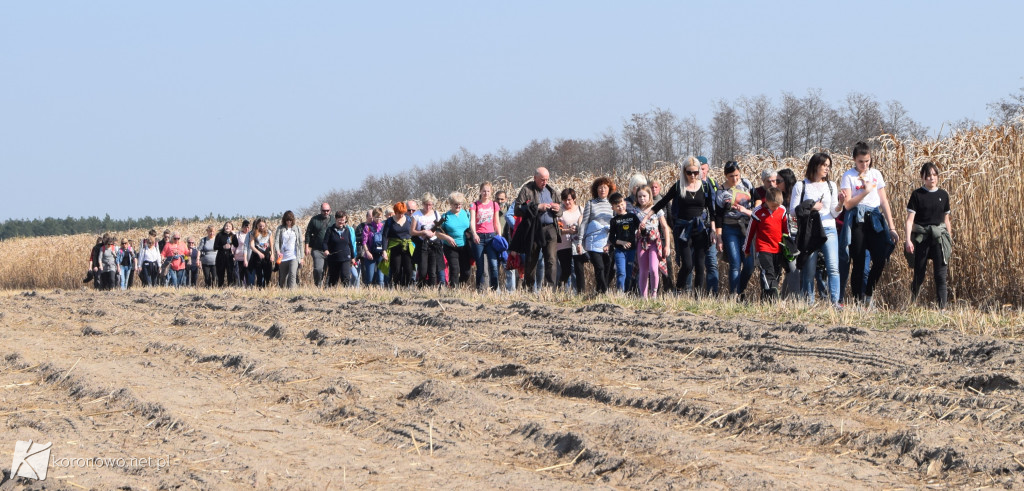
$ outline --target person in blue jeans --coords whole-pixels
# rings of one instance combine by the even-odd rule
[[[744,255],[742,248],[746,237],[746,230],[750,223],[753,187],[749,180],[743,178],[738,162],[728,161],[724,169],[726,181],[716,195],[715,201],[718,250],[725,253],[729,266],[729,293],[742,296],[753,272],[754,266],[754,255]]]
[[[499,230],[500,205],[491,199],[492,191],[492,186],[490,182],[484,182],[479,189],[479,200],[470,205],[470,227],[476,266],[476,284],[477,290],[483,291],[485,271],[485,265],[489,276],[489,285],[491,290],[498,290],[498,253],[492,248],[491,241]]]
[[[614,193],[607,198],[612,207],[613,215],[609,223],[610,244],[612,248],[612,257],[616,272],[616,285],[621,292],[633,289],[633,270],[636,254],[637,234],[640,224],[640,220],[634,213],[627,211],[627,204],[623,196],[619,193]]]
[[[378,269],[386,245],[383,240],[383,220],[384,211],[380,208],[375,208],[368,213],[369,218],[362,230],[362,244],[360,252],[361,262],[362,283],[368,286],[374,285],[383,288],[385,284],[384,274]]]
[[[707,256],[705,262],[705,292],[712,295],[717,296],[719,292],[719,253],[722,249],[717,245],[720,243],[716,234],[711,234],[710,238],[712,242],[708,248]],[[720,185],[715,179],[710,176],[710,166],[706,157],[702,156],[696,157],[700,163],[700,178],[704,183],[705,188],[716,194],[720,190]]]
[[[832,306],[838,307],[840,303],[839,243],[836,219],[843,211],[844,197],[829,177],[832,163],[829,154],[817,153],[811,157],[805,172],[805,179],[795,184],[791,195],[790,208],[795,214],[798,207],[805,206],[811,212],[818,212],[828,241],[817,251],[812,252],[802,259],[804,263],[801,270],[801,290],[808,303],[814,303],[818,258],[819,253],[824,254],[826,266],[828,292]]]

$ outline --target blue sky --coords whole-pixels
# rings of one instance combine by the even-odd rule
[[[904,103],[911,116],[937,132],[944,121],[988,118],[985,105],[1023,87],[1019,27],[1024,4],[1012,2],[485,2],[80,2],[11,2],[0,3],[0,156],[6,184],[0,196],[0,219],[99,215],[114,217],[277,214],[306,206],[328,189],[356,187],[367,174],[394,172],[446,158],[463,147],[480,155],[504,147],[514,151],[536,138],[591,138],[609,129],[619,131],[624,117],[658,107],[709,122],[713,101],[765,94],[776,99],[783,90],[802,95],[810,88],[822,88],[824,98],[835,104],[853,90]]]

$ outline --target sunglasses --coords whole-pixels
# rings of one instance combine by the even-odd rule
[[[699,171],[685,171],[686,175],[694,176],[698,176],[699,175]]]

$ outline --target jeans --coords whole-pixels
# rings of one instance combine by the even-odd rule
[[[635,249],[621,250],[615,249],[613,252],[613,259],[616,271],[616,285],[620,292],[624,292],[628,289],[632,289],[633,283],[632,272],[636,253]]]
[[[492,233],[480,233],[479,236],[480,242],[473,245],[476,264],[476,285],[478,290],[483,290],[484,267],[485,263],[483,258],[487,257],[486,267],[489,274],[490,281],[489,285],[491,290],[497,290],[498,286],[498,254],[493,248],[491,244],[491,239],[496,235]]]
[[[169,269],[168,274],[167,272],[168,284],[169,286],[178,287],[185,286],[185,268],[178,270]]]
[[[124,266],[120,266],[121,277],[120,286],[121,290],[126,290],[128,287],[128,281],[130,277],[133,273],[133,268],[130,266]]]
[[[729,266],[729,293],[743,294],[752,275],[754,267],[754,255],[744,255],[742,250],[745,239],[741,225],[723,225],[723,249],[726,255]]]
[[[244,261],[236,261],[236,270],[238,271],[239,283],[240,284],[246,287],[252,287],[255,282],[255,271],[247,266]]]
[[[824,254],[828,276],[828,289],[832,304],[838,304],[840,300],[839,248],[839,243],[837,229],[833,226],[824,228],[827,240],[820,250],[809,254],[805,259],[801,272],[801,289],[804,296],[809,303],[813,304],[815,295],[815,280],[819,253]]]
[[[713,295],[717,296],[719,292],[719,259],[717,247],[713,245],[709,246],[705,263],[706,275],[706,291]]]
[[[380,261],[380,257],[369,261],[365,257],[361,260],[362,280],[363,284],[367,286],[376,285],[374,286],[384,287],[384,275],[378,268]]]

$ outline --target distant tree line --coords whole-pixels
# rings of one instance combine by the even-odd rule
[[[212,213],[206,217],[195,216],[191,218],[181,217],[152,218],[148,216],[141,218],[112,219],[108,213],[102,219],[95,216],[74,218],[69,216],[65,218],[25,219],[15,219],[7,220],[0,224],[0,241],[16,237],[30,237],[79,234],[83,233],[100,234],[107,232],[117,232],[138,229],[163,228],[176,223],[195,221],[226,221],[239,218],[219,215],[215,216]]]
[[[646,171],[664,162],[673,162],[686,155],[706,155],[716,167],[745,154],[768,154],[780,157],[801,155],[818,147],[840,152],[860,140],[882,134],[893,134],[901,138],[925,138],[928,129],[910,117],[903,105],[897,101],[882,102],[870,95],[852,92],[836,106],[823,99],[821,89],[811,89],[802,97],[784,91],[776,101],[766,95],[741,98],[735,101],[717,100],[709,123],[704,124],[693,115],[682,117],[666,109],[656,108],[644,113],[634,113],[624,120],[618,133],[610,130],[592,139],[536,139],[515,152],[502,148],[492,153],[477,155],[463,148],[446,160],[418,166],[394,175],[370,175],[356,188],[330,191],[304,211],[311,214],[321,201],[328,201],[338,209],[362,210],[378,204],[416,197],[427,191],[441,197],[453,190],[491,180],[507,180],[517,184],[529,178],[536,167],[543,166],[555,174],[571,175],[583,172],[608,173],[631,169]]]

